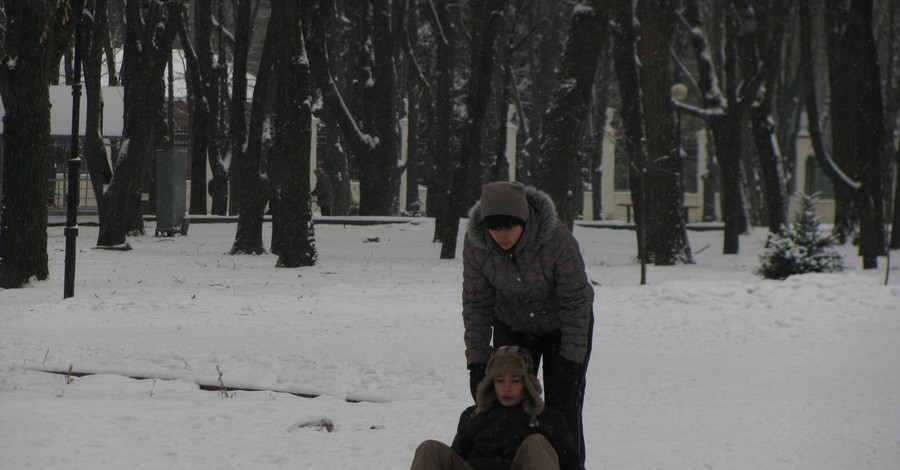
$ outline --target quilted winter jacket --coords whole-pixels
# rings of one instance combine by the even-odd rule
[[[530,217],[517,244],[509,250],[503,250],[493,239],[485,227],[478,202],[470,211],[468,227],[463,250],[463,316],[465,331],[467,364],[486,364],[491,354],[492,325],[497,321],[517,332],[538,335],[561,331],[561,355],[570,361],[583,363],[587,350],[588,331],[592,314],[593,290],[586,276],[584,263],[577,242],[564,224],[558,220],[553,202],[548,195],[529,186],[526,190],[526,198],[530,206]]]

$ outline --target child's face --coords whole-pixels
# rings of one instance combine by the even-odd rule
[[[524,397],[524,386],[522,377],[513,375],[500,375],[494,379],[494,386],[496,395],[498,399],[503,406],[515,406],[521,403]]]

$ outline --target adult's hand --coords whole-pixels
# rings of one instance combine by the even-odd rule
[[[478,386],[485,377],[486,373],[486,364],[476,364],[478,363],[469,365],[470,381],[470,390],[473,400],[477,399],[476,395]]]

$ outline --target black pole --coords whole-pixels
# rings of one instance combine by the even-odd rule
[[[81,75],[81,47],[83,0],[75,0],[75,12],[76,26],[74,48],[74,74],[72,86],[73,106],[70,156],[67,167],[68,173],[67,212],[67,223],[64,233],[66,240],[64,284],[64,298],[74,297],[74,287],[78,229],[77,212],[79,201],[81,159],[79,146],[80,124],[80,104],[82,92]]]
[[[639,204],[640,208],[640,215],[634,220],[638,225],[637,231],[640,245],[641,277],[640,285],[647,285],[647,260],[648,256],[647,249],[647,238],[648,234],[647,225],[647,185],[646,180],[648,175],[647,162],[648,158],[644,152],[642,152],[644,162],[640,170],[639,189],[641,199]]]

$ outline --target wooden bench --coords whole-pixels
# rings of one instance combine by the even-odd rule
[[[632,223],[632,207],[634,205],[630,202],[617,203],[618,206],[625,207],[626,211],[626,223]],[[702,207],[700,205],[692,204],[683,204],[683,215],[685,222],[689,222],[689,209],[699,209]]]

